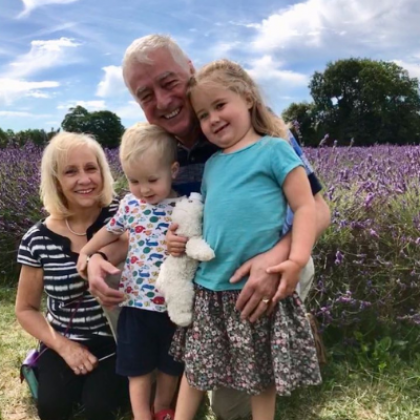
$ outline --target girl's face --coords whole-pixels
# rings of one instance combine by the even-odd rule
[[[79,146],[68,151],[64,164],[59,168],[58,175],[59,189],[65,198],[68,209],[75,212],[93,207],[96,208],[99,204],[103,186],[102,173],[95,154],[88,146]]]
[[[255,135],[251,122],[250,110],[252,106],[252,101],[224,87],[211,84],[213,85],[199,85],[193,88],[191,95],[191,103],[200,123],[202,131],[209,141],[215,144],[227,152],[231,152],[239,149],[245,146],[250,137]]]
[[[130,192],[139,199],[145,201],[150,204],[157,204],[163,200],[174,196],[172,193],[172,182],[176,177],[179,167],[178,163],[168,165],[162,162],[151,152],[142,157],[138,162],[128,165],[124,165],[124,171],[128,181]]]

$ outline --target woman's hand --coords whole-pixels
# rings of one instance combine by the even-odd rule
[[[89,373],[96,368],[98,361],[94,355],[90,353],[88,349],[79,343],[68,339],[64,339],[67,340],[62,344],[61,348],[57,350],[58,354],[64,359],[67,364],[73,371],[77,375],[84,375]]]

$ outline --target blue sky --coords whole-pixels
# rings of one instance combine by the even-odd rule
[[[0,10],[0,128],[13,130],[58,127],[69,107],[80,104],[90,110],[109,109],[118,114],[125,126],[144,119],[143,113],[127,92],[122,81],[120,64],[126,47],[136,38],[152,33],[171,34],[198,67],[214,59],[225,57],[239,61],[258,81],[270,106],[279,113],[292,102],[310,99],[307,85],[314,71],[323,70],[328,61],[350,57],[365,57],[394,61],[406,68],[412,77],[420,77],[420,0],[309,0],[305,1],[261,0],[215,0],[208,2],[196,0],[3,0]]]

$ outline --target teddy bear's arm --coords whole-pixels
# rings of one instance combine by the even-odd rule
[[[211,248],[205,241],[202,237],[194,237],[190,238],[186,244],[186,253],[189,257],[199,261],[208,261],[214,258],[215,256],[214,252]]]

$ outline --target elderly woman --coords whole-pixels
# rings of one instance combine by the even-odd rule
[[[22,265],[16,303],[16,314],[19,322],[26,331],[41,342],[41,355],[38,361],[39,373],[38,412],[41,420],[62,420],[70,418],[74,406],[81,403],[84,407],[87,420],[111,420],[116,418],[116,413],[128,400],[128,391],[126,379],[115,374],[115,344],[107,320],[99,303],[88,291],[88,284],[77,274],[76,265],[79,251],[87,242],[111,217],[118,207],[118,202],[113,199],[113,179],[103,150],[95,140],[86,135],[63,132],[54,137],[44,151],[41,167],[41,198],[49,216],[35,224],[23,237],[18,254],[18,262]],[[108,258],[114,265],[124,259],[127,247],[125,242],[121,247],[121,255],[114,251]],[[47,294],[47,309],[45,318],[41,311],[41,303],[43,291]],[[107,257],[105,248],[102,257]]]

